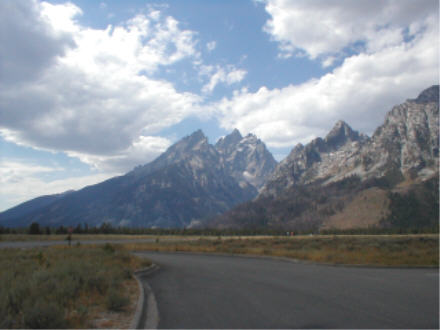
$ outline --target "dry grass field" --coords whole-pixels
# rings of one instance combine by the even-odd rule
[[[131,250],[168,251],[240,254],[273,256],[290,258],[321,263],[387,266],[439,266],[439,239],[437,234],[421,234],[419,235],[327,235],[280,237],[222,237],[206,239],[201,237],[183,241],[170,241],[158,238],[153,243],[137,243],[123,244],[124,249]]]
[[[106,234],[73,234],[72,246],[78,240],[84,241],[91,240],[133,240],[132,243],[115,244],[126,250],[177,251],[219,253],[264,255],[271,256],[278,256],[324,263],[396,266],[438,266],[439,252],[439,234],[378,235],[323,235],[286,237],[282,236],[203,236],[165,235],[128,235]],[[56,240],[65,240],[67,235],[0,235],[1,239],[5,241]],[[135,242],[139,239],[152,239],[151,243]]]
[[[44,234],[39,235],[19,234],[0,234],[0,241],[61,241],[66,240],[67,234],[52,234],[48,235]],[[136,239],[142,239],[151,238],[154,236],[148,235],[133,235],[111,234],[73,234],[72,237],[73,240],[113,240]]]

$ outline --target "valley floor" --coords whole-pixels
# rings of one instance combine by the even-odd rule
[[[382,266],[402,266],[417,267],[422,266],[439,267],[439,234],[378,235],[327,235],[285,236],[200,236],[166,235],[105,235],[73,234],[72,239],[72,245],[94,244],[102,244],[109,242],[129,251],[158,251],[239,254],[284,257],[313,262],[332,264],[347,264]],[[57,245],[67,245],[66,235],[0,235],[0,247],[25,247]]]
[[[123,245],[126,249],[140,251],[195,252],[258,255],[284,257],[307,261],[332,264],[386,266],[399,266],[418,267],[422,266],[439,267],[439,240],[437,234],[419,234],[417,235],[327,235],[280,237],[202,237],[180,240],[172,240],[157,238],[154,242],[140,243],[124,243]]]
[[[0,234],[0,241],[10,242],[29,241],[61,241],[66,240],[68,234],[43,234],[39,235],[17,234]],[[104,241],[111,240],[144,239],[150,239],[155,236],[149,235],[135,235],[113,234],[72,234],[72,241],[91,241],[100,240]]]

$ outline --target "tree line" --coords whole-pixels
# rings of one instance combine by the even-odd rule
[[[94,234],[133,235],[166,235],[211,236],[254,236],[258,235],[273,236],[314,235],[370,235],[393,234],[432,233],[438,233],[439,229],[438,225],[422,227],[381,227],[375,226],[367,228],[339,229],[313,230],[301,230],[291,231],[280,228],[266,228],[258,227],[219,229],[215,228],[144,228],[122,227],[115,227],[108,223],[104,223],[99,226],[90,226],[86,224],[82,224],[72,227],[62,225],[57,227],[41,226],[35,221],[30,226],[17,228],[0,227],[0,234],[18,234],[43,235]]]
[[[0,226],[0,234],[28,234],[33,235],[74,234],[99,234],[132,235],[204,235],[213,236],[254,235],[271,235],[278,236],[287,234],[286,230],[276,229],[253,228],[239,229],[227,229],[205,228],[151,228],[114,226],[109,223],[103,223],[99,226],[89,226],[87,223],[74,226],[67,226],[61,225],[57,227],[44,226],[40,226],[38,222],[34,222],[27,227],[12,228]]]

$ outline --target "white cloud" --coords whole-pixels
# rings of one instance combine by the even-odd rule
[[[375,42],[371,42],[365,51],[346,58],[341,65],[322,77],[297,85],[291,85],[278,89],[269,89],[263,86],[257,92],[251,92],[245,89],[235,92],[232,98],[225,98],[212,106],[216,111],[222,127],[229,130],[236,127],[244,133],[252,132],[256,134],[271,147],[293,147],[297,142],[307,143],[315,136],[324,136],[338,119],[343,119],[356,129],[369,134],[383,122],[385,113],[394,105],[414,97],[425,88],[438,83],[439,66],[438,35],[438,15],[434,13],[422,21],[418,20],[419,14],[415,10],[413,22],[407,17],[408,26],[415,31],[411,38],[401,39],[392,28]],[[323,15],[329,9],[325,6],[319,10],[315,15]],[[303,29],[313,30],[313,19]],[[355,16],[347,24],[351,27],[351,21],[356,22]]]
[[[105,172],[112,171],[116,171],[123,173],[133,168],[138,165],[147,163],[153,160],[166,150],[171,145],[171,141],[165,138],[149,136],[139,136],[129,148],[120,153],[107,156],[84,154],[73,152],[69,153],[69,156],[78,158],[83,162],[90,165],[98,170]]]
[[[74,41],[71,35],[57,32],[51,25],[46,23],[42,15],[43,6],[35,1],[15,0],[17,1],[0,1],[0,45],[0,84],[5,85],[19,84],[25,82],[36,79],[44,70],[53,65],[58,56],[63,56],[67,48],[74,46]],[[66,10],[72,7],[67,6]]]
[[[28,200],[39,196],[51,194],[61,193],[72,189],[76,190],[88,185],[94,184],[105,180],[117,174],[118,173],[97,174],[79,177],[72,177],[63,179],[53,180],[48,182],[41,179],[41,174],[64,170],[58,167],[42,166],[38,164],[25,162],[16,159],[7,161],[1,160],[0,164],[0,212]]]
[[[236,69],[227,73],[226,78],[226,83],[229,85],[240,82],[243,80],[247,73],[245,70],[240,69]]]
[[[55,34],[61,35],[63,34],[78,33],[80,29],[77,22],[75,21],[75,17],[83,14],[82,10],[78,7],[71,3],[67,3],[63,5],[53,5],[43,1],[40,5],[40,18],[49,25]]]
[[[337,58],[333,56],[329,56],[323,60],[322,63],[322,67],[326,68],[332,66],[335,61]]]
[[[20,177],[25,176],[34,175],[40,173],[58,171],[63,169],[59,167],[53,167],[43,166],[36,164],[28,164],[21,162],[18,160],[11,160],[4,161],[6,160],[0,160],[0,182],[2,185],[19,180]]]
[[[75,19],[82,11],[71,3],[56,5],[29,0],[0,1],[0,31],[11,31],[12,36],[0,32],[0,134],[7,140],[18,144],[80,155],[84,159],[97,159],[97,167],[108,167],[114,164],[120,168],[122,163],[130,164],[139,159],[136,155],[137,150],[147,160],[155,156],[168,142],[154,136],[162,129],[177,123],[191,114],[197,116],[199,112],[201,97],[191,93],[178,92],[170,82],[153,78],[155,73],[163,66],[169,66],[185,59],[198,60],[200,56],[196,48],[195,32],[181,29],[178,21],[155,10],[146,15],[138,15],[121,25],[109,26],[104,30],[83,27]]]
[[[438,0],[386,0],[382,1],[360,0],[342,0],[338,1],[318,0],[265,0],[265,8],[271,18],[265,25],[264,30],[271,35],[273,39],[279,43],[281,57],[288,57],[294,54],[302,56],[305,54],[313,59],[343,52],[345,48],[359,47],[356,43],[364,43],[367,51],[374,52],[386,47],[400,44],[408,32],[407,28],[424,21],[427,17],[438,14]],[[413,34],[413,30],[409,29],[409,38]]]
[[[216,41],[210,41],[212,42],[208,42],[206,45],[206,47],[209,52],[213,51],[216,47],[217,46]]]
[[[242,81],[248,72],[242,69],[237,69],[234,65],[229,65],[225,67],[215,66],[217,67],[209,66],[202,66],[200,70],[200,75],[205,75],[210,77],[208,83],[203,86],[202,91],[204,93],[211,93],[219,83],[224,83],[227,85],[231,85]]]

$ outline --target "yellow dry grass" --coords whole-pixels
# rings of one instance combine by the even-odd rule
[[[284,257],[322,263],[393,266],[438,266],[439,252],[439,244],[438,235],[434,234],[418,235],[376,235],[307,236],[260,238],[227,238],[207,239],[201,238],[190,241],[171,242],[163,240],[155,243],[131,243],[122,245],[125,249],[138,251],[143,250],[151,251],[221,253],[257,255],[262,255]]]
[[[67,239],[67,234],[62,234],[44,235],[46,234],[38,235],[16,234],[0,234],[0,241],[61,241]],[[139,239],[144,239],[156,237],[151,235],[132,235],[110,234],[73,234],[72,237],[73,241],[78,240],[116,240]]]

